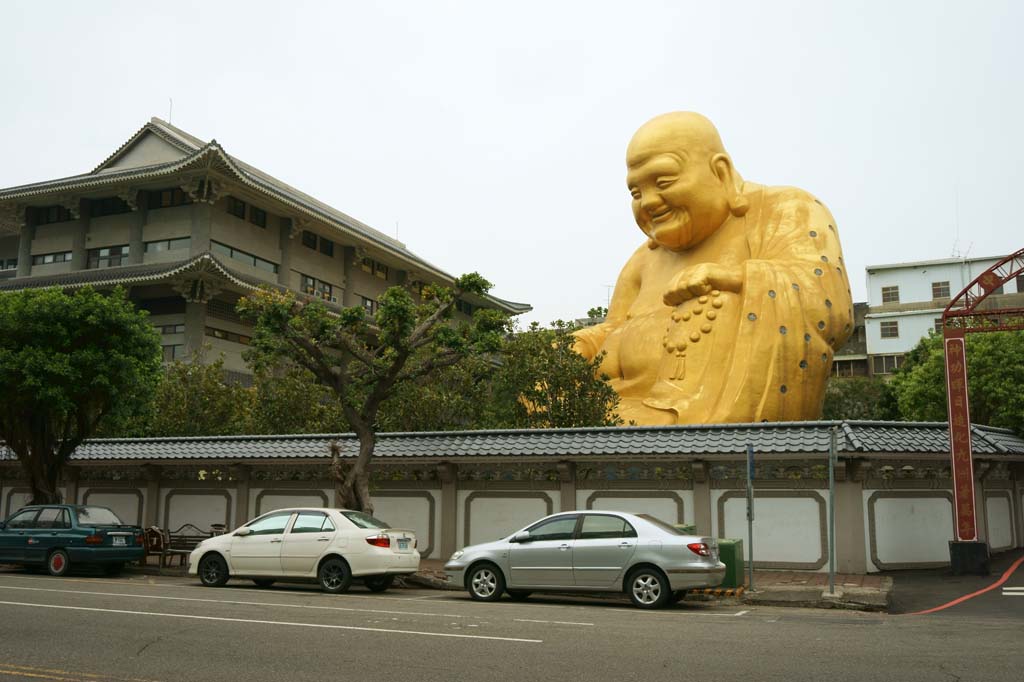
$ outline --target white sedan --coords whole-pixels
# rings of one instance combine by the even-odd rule
[[[363,512],[328,508],[296,508],[276,510],[262,515],[230,533],[203,540],[190,555],[189,574],[198,576],[204,586],[221,587],[232,577],[252,579],[257,586],[266,587],[278,580],[316,580],[325,592],[340,593],[348,590],[354,578],[360,578],[370,591],[381,592],[391,586],[394,576],[415,573],[419,567],[420,555],[416,548],[416,537],[414,531],[392,528],[386,523]]]

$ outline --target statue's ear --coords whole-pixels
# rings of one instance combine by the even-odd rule
[[[749,208],[749,203],[742,193],[742,181],[736,172],[729,156],[723,152],[713,155],[711,162],[712,170],[724,187],[729,196],[728,200],[730,211],[736,217],[744,216]]]

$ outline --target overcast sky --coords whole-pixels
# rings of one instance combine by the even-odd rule
[[[281,2],[54,2],[37,0],[0,5],[0,188],[89,171],[153,116],[167,119],[173,97],[173,124],[205,139],[215,138],[232,154],[404,242],[416,253],[455,275],[476,270],[495,283],[494,294],[535,307],[522,321],[576,318],[607,301],[609,287],[642,237],[632,218],[624,179],[625,146],[636,128],[655,115],[674,110],[697,110],[712,119],[743,178],[763,184],[798,186],[817,195],[837,217],[855,300],[865,300],[866,265],[961,256],[1004,255],[1024,246],[1024,222],[1018,209],[1024,153],[1023,3],[1019,2],[584,2]]]

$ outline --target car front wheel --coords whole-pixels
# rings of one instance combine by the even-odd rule
[[[500,570],[492,564],[480,564],[472,569],[467,578],[467,587],[471,597],[475,600],[484,601],[498,601],[505,589],[505,582]]]
[[[666,577],[662,571],[651,567],[642,567],[633,571],[627,580],[627,590],[632,603],[639,608],[652,609],[660,608],[667,604],[672,597],[672,593]]]
[[[50,554],[47,560],[47,570],[49,575],[58,577],[66,574],[70,567],[70,561],[67,553],[61,549],[57,549]]]
[[[323,591],[334,594],[343,593],[349,589],[352,579],[351,572],[346,562],[339,558],[334,557],[326,560],[321,565],[318,571],[318,581]]]
[[[204,586],[211,587],[220,587],[227,583],[229,576],[228,568],[225,560],[220,556],[216,554],[212,554],[206,556],[201,559],[198,567],[198,574],[201,582]]]

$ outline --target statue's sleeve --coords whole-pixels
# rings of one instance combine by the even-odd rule
[[[767,190],[763,200],[755,203],[747,217],[747,239],[751,256],[744,266],[742,307],[730,363],[731,371],[716,407],[713,422],[819,419],[833,354],[850,337],[853,321],[852,300],[835,221],[825,206],[800,189]]]
[[[620,272],[610,302],[605,322],[578,330],[574,334],[574,350],[588,359],[592,359],[597,355],[609,333],[624,323],[629,310],[637,296],[641,284],[642,262],[648,247],[644,245],[637,249]]]

